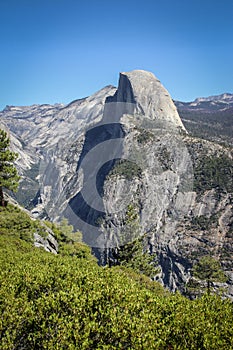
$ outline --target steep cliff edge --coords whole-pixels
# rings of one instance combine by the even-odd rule
[[[192,137],[187,134],[174,104],[167,91],[153,74],[145,71],[135,71],[121,74],[118,89],[110,86],[85,99],[75,101],[67,106],[58,105],[54,106],[9,107],[0,114],[0,119],[13,133],[22,150],[21,162],[18,166],[25,182],[21,187],[21,194],[27,191],[27,181],[33,181],[32,186],[35,192],[29,193],[34,214],[49,217],[52,221],[64,216],[68,217],[72,225],[81,230],[85,241],[93,247],[101,251],[114,249],[141,236],[145,236],[146,249],[155,254],[160,270],[156,278],[172,290],[185,291],[187,283],[190,279],[192,266],[201,256],[210,255],[220,259],[222,266],[228,277],[226,296],[233,296],[232,205],[232,153],[230,148],[225,148],[211,142]]]

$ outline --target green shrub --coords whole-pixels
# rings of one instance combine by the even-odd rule
[[[209,190],[215,188],[219,192],[233,192],[233,164],[232,159],[223,154],[218,155],[220,156],[203,156],[196,165],[194,169],[194,190],[201,194],[205,192],[205,190]]]
[[[150,131],[146,129],[138,128],[137,126],[136,130],[140,132],[139,133],[137,136],[137,142],[140,144],[145,144],[149,142],[151,140],[153,141],[155,137],[153,133]]]
[[[126,180],[131,180],[136,177],[140,177],[142,172],[142,170],[136,163],[123,159],[117,161],[116,162],[113,168],[109,174],[109,176],[113,175],[117,175],[121,177],[128,179]]]
[[[203,215],[197,216],[192,218],[191,224],[191,228],[195,229],[196,230],[202,230],[202,231],[210,229],[212,225],[215,225],[215,227],[218,223],[218,215],[216,214],[209,217]]]
[[[217,296],[205,295],[201,298],[192,301],[178,294],[172,294],[166,291],[158,284],[142,274],[137,274],[134,270],[123,266],[101,268],[90,257],[90,249],[82,243],[65,238],[61,245],[61,254],[55,255],[34,247],[31,242],[22,240],[18,229],[30,234],[39,224],[19,209],[11,206],[0,211],[1,234],[0,239],[0,350],[25,349],[44,349],[48,350],[73,349],[107,349],[111,350],[132,349],[159,350],[176,349],[185,350],[191,349],[218,350],[233,349],[233,303],[229,300],[223,300]],[[128,209],[128,219],[133,221],[137,219],[132,207]],[[53,224],[47,224],[57,230],[57,235],[61,235],[60,228]],[[141,252],[141,244],[135,247]]]
[[[178,294],[163,293],[160,287],[132,271],[124,268],[101,268],[96,263],[81,259],[75,259],[69,256],[54,255],[33,247],[28,243],[14,237],[0,235],[0,262],[1,266],[0,275],[0,350],[21,349],[89,349],[143,349],[148,350],[183,349],[206,349],[210,350],[233,349],[233,334],[232,330],[233,318],[233,304],[228,300],[222,300],[216,296],[207,296],[191,301]]]
[[[36,232],[45,238],[46,232],[44,227],[36,220],[32,220],[28,214],[19,208],[8,203],[7,207],[0,207],[0,234],[5,234],[10,235],[21,238],[21,239],[26,241],[33,242],[34,233]]]

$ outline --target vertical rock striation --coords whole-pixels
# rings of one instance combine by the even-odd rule
[[[175,106],[167,91],[152,73],[140,70],[121,73],[118,88],[108,86],[90,97],[75,101],[68,105],[17,107],[9,107],[0,113],[0,121],[9,128],[15,139],[14,146],[20,150],[20,171],[25,181],[32,181],[38,185],[38,192],[36,198],[34,192],[27,194],[35,205],[33,212],[39,215],[48,217],[55,221],[65,215],[75,227],[83,232],[84,240],[90,245],[99,249],[111,249],[143,236],[147,243],[147,250],[156,255],[160,271],[156,278],[173,291],[178,290],[184,292],[189,279],[192,266],[202,255],[211,255],[219,259],[228,278],[226,295],[232,296],[233,272],[232,229],[233,225],[232,202],[232,155],[230,149],[224,148],[211,142],[194,138],[188,135]],[[29,186],[24,182],[21,188],[21,194]]]

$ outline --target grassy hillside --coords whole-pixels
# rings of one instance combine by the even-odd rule
[[[13,208],[0,210],[0,314],[0,350],[27,349],[128,349],[212,349],[233,349],[233,304],[228,300],[222,300],[217,296],[207,296],[191,301],[180,295],[166,292],[160,285],[146,277],[126,268],[117,267],[111,268],[101,268],[97,264],[86,247],[86,254],[77,254],[78,251],[85,251],[83,243],[75,243],[68,240],[65,244],[75,249],[76,254],[70,254],[70,250],[63,247],[60,254],[56,255],[46,252],[42,249],[35,248],[29,240],[25,241],[21,231],[25,229],[22,225],[17,226],[16,220],[10,219],[10,210],[14,218],[16,214]],[[34,221],[31,228],[26,227],[31,233],[35,230]],[[8,227],[4,223],[8,217]],[[24,217],[29,224],[31,219]]]

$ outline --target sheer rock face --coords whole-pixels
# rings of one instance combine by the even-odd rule
[[[116,246],[143,235],[147,237],[147,249],[156,254],[161,271],[157,278],[170,289],[184,291],[186,282],[190,279],[190,269],[200,256],[210,254],[221,259],[222,265],[229,277],[228,296],[233,295],[230,287],[233,283],[232,264],[233,259],[232,242],[232,192],[229,188],[221,192],[215,186],[199,191],[196,182],[196,170],[203,157],[226,157],[232,161],[232,156],[228,150],[213,143],[188,136],[171,98],[166,90],[152,73],[139,70],[120,74],[118,90],[110,85],[88,98],[75,101],[68,105],[17,107],[7,107],[0,115],[0,121],[8,126],[14,138],[14,147],[19,149],[20,157],[18,166],[25,182],[32,181],[32,187],[39,190],[38,194],[32,191],[28,195],[35,205],[33,213],[56,220],[65,215],[75,227],[83,232],[84,240],[94,247],[102,248]],[[21,193],[28,187],[23,182]]]
[[[128,73],[121,73],[120,77],[119,86],[116,94],[117,98],[117,101],[131,102],[136,104],[136,113],[145,117],[153,121],[161,122],[160,127],[171,129],[178,128],[185,129],[178,114],[177,110],[167,90],[163,87],[161,83],[152,73],[140,70],[136,70]]]

